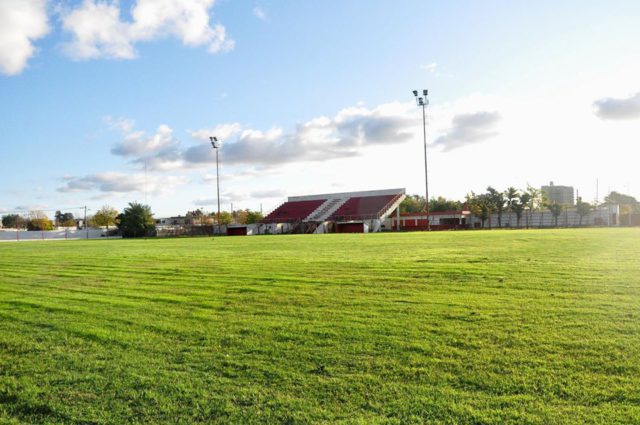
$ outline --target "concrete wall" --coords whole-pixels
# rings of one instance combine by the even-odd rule
[[[0,241],[52,240],[79,239],[83,239],[87,238],[87,231],[83,229],[55,230],[51,231],[28,231],[24,230],[18,231],[14,229],[2,229],[0,232]],[[103,229],[89,229],[88,232],[89,239],[100,239],[105,232]]]
[[[619,207],[616,205],[602,207],[593,211],[583,217],[581,226],[619,226]],[[555,227],[555,219],[549,210],[532,212],[528,219],[529,227]],[[567,227],[574,227],[579,225],[580,218],[574,207],[562,212],[558,219],[558,226]],[[517,227],[517,216],[513,213],[504,213],[502,216],[502,227],[507,228],[513,228]],[[485,221],[485,227],[498,228],[498,214],[492,214],[489,220]],[[527,215],[526,211],[521,218],[520,227],[527,227]],[[470,218],[471,223],[480,222],[475,216]]]

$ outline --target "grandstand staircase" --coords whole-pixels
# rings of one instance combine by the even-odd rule
[[[402,202],[406,197],[406,195],[402,194],[396,197],[383,208],[382,213],[379,218],[383,220],[393,213],[399,207]]]
[[[314,222],[309,222],[305,223],[304,233],[306,234],[310,234],[315,233],[315,232],[318,227],[318,223]]]
[[[319,222],[324,222],[350,198],[347,197],[345,198],[332,198],[327,200],[308,216],[306,218],[304,221]]]

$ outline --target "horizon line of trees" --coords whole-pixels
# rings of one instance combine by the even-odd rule
[[[108,235],[111,228],[117,228],[124,237],[143,237],[155,235],[156,222],[150,206],[136,202],[132,202],[120,212],[111,206],[106,205],[102,207],[94,214],[88,217],[84,226],[93,227],[105,227]],[[4,214],[1,219],[2,227],[30,231],[49,231],[61,227],[65,228],[78,227],[78,222],[71,212],[55,211],[54,221],[50,219],[44,211],[36,210],[25,215],[21,214]],[[247,209],[241,210],[235,210],[231,212],[223,211],[219,214],[206,212],[201,209],[187,212],[186,217],[191,219],[193,224],[206,226],[207,225],[249,224],[258,223],[263,217],[261,212]]]
[[[553,217],[557,228],[560,215],[567,209],[568,205],[550,201],[542,190],[529,185],[524,190],[510,187],[503,191],[499,191],[491,186],[487,187],[485,192],[477,194],[473,191],[466,195],[464,202],[439,197],[429,199],[429,212],[456,211],[466,209],[481,221],[481,226],[484,228],[487,221],[495,213],[497,217],[498,227],[502,227],[503,214],[512,213],[516,215],[516,226],[521,228],[521,222],[524,217],[527,228],[531,226],[533,213],[537,211],[549,210]],[[640,214],[640,203],[632,196],[613,191],[608,194],[600,205],[616,204],[620,205],[620,214]],[[424,196],[416,195],[408,195],[399,207],[402,213],[422,212],[426,211],[426,204]],[[579,219],[579,226],[585,217],[598,206],[584,201],[581,197],[577,197],[575,206]]]
[[[516,214],[517,228],[524,217],[527,229],[531,224],[532,215],[534,211],[549,210],[554,218],[557,227],[559,218],[568,206],[549,201],[541,190],[528,185],[526,189],[522,190],[510,187],[503,191],[499,191],[489,185],[484,193],[475,194],[473,191],[466,195],[464,202],[438,197],[429,199],[429,208],[431,212],[469,210],[476,217],[480,219],[483,227],[493,213],[497,214],[498,227],[502,227],[502,218],[505,213]],[[86,227],[105,227],[108,233],[111,227],[117,228],[126,237],[150,236],[155,234],[155,219],[150,206],[133,201],[120,213],[111,206],[105,205],[87,219]],[[34,231],[44,231],[53,230],[57,227],[77,227],[77,221],[73,214],[56,211],[53,222],[43,211],[31,211],[25,215],[12,213],[3,215],[1,220],[3,228],[23,229]],[[222,211],[219,215],[214,212],[209,213],[199,208],[187,212],[185,217],[191,219],[194,225],[208,225],[251,224],[260,222],[263,218],[262,212],[249,210]],[[632,196],[612,191],[605,198],[601,205],[614,204],[620,205],[620,215],[640,214],[640,203]],[[425,197],[418,195],[408,195],[400,206],[400,212],[409,213],[426,211]],[[584,217],[597,207],[578,197],[575,206],[580,226]]]
[[[199,208],[197,209],[186,213],[185,217],[193,220],[194,224],[206,225],[219,224],[223,225],[236,224],[244,225],[258,223],[264,218],[261,212],[248,209],[242,209],[230,211],[221,211],[219,217],[217,212],[208,213]]]

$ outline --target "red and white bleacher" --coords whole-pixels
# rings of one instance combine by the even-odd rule
[[[326,199],[316,199],[318,200],[289,201],[285,202],[266,216],[262,221],[264,223],[289,223],[303,220],[310,214],[326,201]]]
[[[383,220],[396,210],[405,197],[405,189],[390,189],[388,190],[381,190],[314,195],[291,197],[285,202],[270,213],[263,219],[262,223],[280,223],[311,222],[315,223],[332,222],[336,223],[353,222],[369,220]]]

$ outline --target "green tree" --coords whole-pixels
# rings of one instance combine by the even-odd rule
[[[74,217],[72,213],[63,213],[60,211],[56,211],[55,216],[55,220],[56,226],[65,227],[72,227],[76,226],[76,221],[75,223]]]
[[[136,202],[131,202],[127,208],[117,217],[118,221],[117,225],[122,232],[124,237],[139,237],[152,236],[155,231],[155,221],[150,207]]]
[[[247,217],[248,213],[248,210],[234,210],[232,214],[234,223],[242,225],[246,224]]]
[[[426,211],[426,203],[424,197],[416,194],[412,195],[408,195],[403,201],[400,206],[401,213],[417,213]],[[440,196],[436,198],[430,198],[429,207],[430,212],[449,211],[457,211],[462,209],[462,203],[455,200],[450,200]]]
[[[469,210],[475,216],[480,219],[482,224],[482,228],[486,227],[485,226],[485,222],[490,216],[495,206],[492,199],[490,198],[488,194],[481,194],[477,195],[473,192],[472,192],[466,196],[466,203]]]
[[[118,214],[117,210],[109,206],[104,205],[100,210],[99,209],[93,217],[92,222],[93,225],[101,227],[106,227],[107,234],[109,230],[109,226],[113,226],[117,225],[118,221]]]
[[[521,219],[530,201],[530,194],[526,192],[518,194],[517,199],[512,203],[511,207],[512,211],[516,214],[517,222],[517,227],[520,228]],[[527,225],[528,228],[528,222]]]
[[[582,197],[578,197],[576,203],[576,211],[579,217],[579,224],[577,225],[581,226],[583,218],[590,213],[593,208],[591,204],[587,202],[583,202]]]
[[[31,231],[46,231],[53,230],[54,224],[47,216],[44,212],[40,211],[34,211],[29,213],[29,219],[27,223],[27,229]]]
[[[529,199],[527,203],[526,209],[528,210],[527,221],[527,228],[530,226],[534,212],[540,210],[545,204],[545,199],[544,194],[541,190],[534,187],[530,185],[527,185],[526,193],[529,195]]]
[[[2,217],[2,226],[6,228],[13,228],[20,229],[25,228],[26,222],[23,217],[17,214],[7,214]]]
[[[506,210],[510,213],[515,213],[516,211],[514,207],[517,202],[518,202],[519,198],[519,191],[513,187],[509,187],[504,193],[504,195],[506,202]],[[511,215],[509,215],[509,226],[511,226]],[[519,219],[517,216],[517,227],[519,227]]]
[[[226,211],[222,211],[218,217],[218,213],[214,213],[214,218],[216,219],[216,223],[220,225],[227,225],[232,223],[233,218],[232,214]]]
[[[486,194],[488,198],[493,204],[493,209],[498,215],[498,225],[501,229],[502,225],[502,215],[506,206],[506,201],[503,193],[497,190],[490,186],[488,186]]]
[[[419,195],[408,195],[402,202],[400,205],[400,213],[414,213],[421,212],[426,210],[426,205],[425,198]]]
[[[613,204],[626,205],[631,206],[634,210],[639,211],[640,209],[640,203],[632,196],[624,194],[615,191],[611,191],[605,198],[605,203],[609,204]]]
[[[247,214],[246,220],[246,224],[251,224],[258,223],[264,218],[262,213],[258,211],[248,211]]]
[[[555,222],[555,227],[558,227],[558,219],[561,214],[563,211],[563,205],[555,202],[547,203],[547,207],[551,213],[554,218]]]
[[[429,208],[431,212],[452,211],[458,211],[462,209],[462,203],[458,201],[454,200],[450,200],[443,197],[438,197],[436,198],[431,198],[429,204]]]
[[[640,213],[640,204],[634,197],[613,191],[605,197],[605,204],[615,204],[619,205],[620,215],[623,216],[627,216],[630,224],[631,218],[631,214]]]

